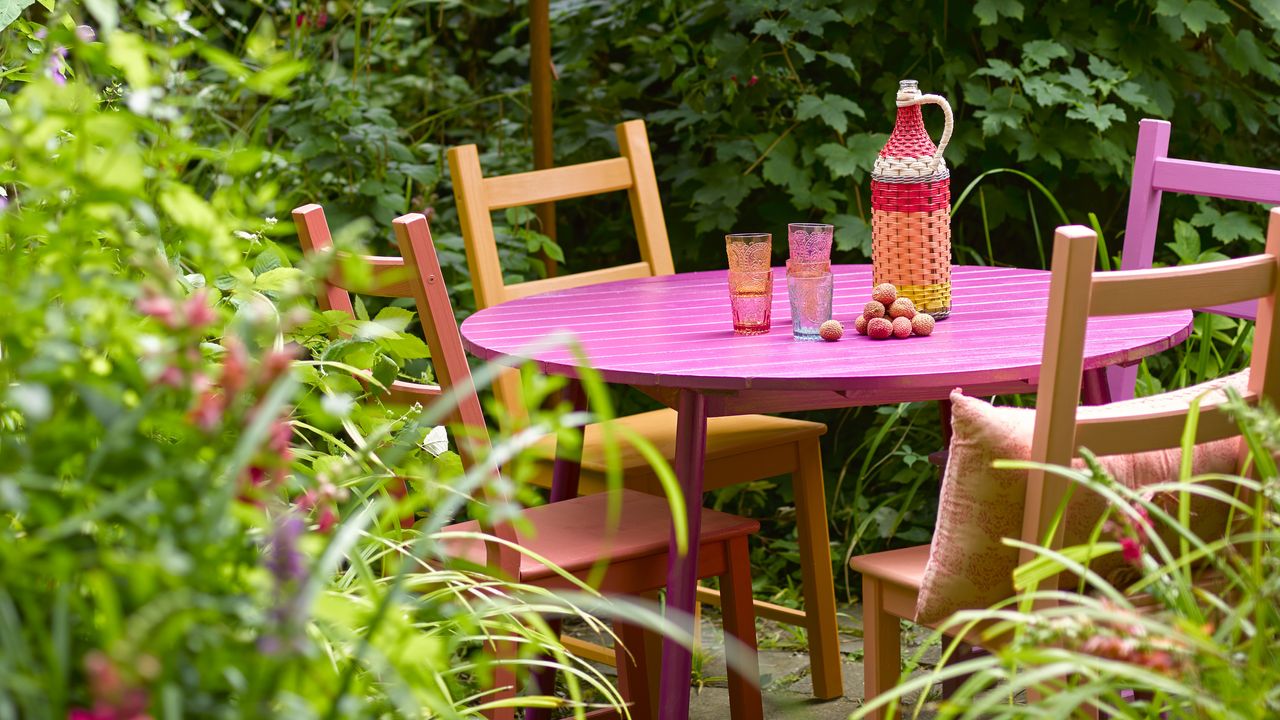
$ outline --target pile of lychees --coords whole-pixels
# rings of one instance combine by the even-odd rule
[[[857,332],[875,339],[906,338],[913,335],[926,336],[931,334],[935,325],[935,319],[926,313],[918,312],[910,298],[898,297],[897,287],[888,283],[882,283],[873,289],[872,300],[866,304],[862,315],[855,319],[855,328]]]

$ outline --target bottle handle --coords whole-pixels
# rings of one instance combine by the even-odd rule
[[[937,149],[933,157],[935,164],[940,161],[953,132],[953,112],[947,100],[942,95],[927,94],[918,96],[907,101],[898,103],[899,106],[930,104],[938,104],[944,112],[944,129],[940,140],[937,145]]]

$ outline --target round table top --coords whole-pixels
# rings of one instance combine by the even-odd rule
[[[1050,274],[1039,270],[974,266],[952,267],[953,303],[950,317],[938,322],[932,336],[877,340],[856,334],[852,323],[870,297],[870,265],[835,265],[833,316],[845,324],[845,336],[837,342],[793,340],[784,268],[775,268],[771,332],[759,336],[738,336],[732,330],[726,271],[697,272],[604,283],[522,298],[479,311],[460,326],[468,350],[484,360],[507,356],[533,362],[547,374],[574,375],[583,362],[565,342],[546,343],[546,339],[563,333],[576,339],[591,366],[608,382],[645,387],[664,387],[701,390],[785,390],[883,391],[891,387],[938,388],[942,398],[952,387],[1023,381],[1035,383],[1040,367]],[[1159,314],[1090,318],[1084,369],[1130,363],[1180,343],[1191,333],[1191,311],[1173,311]]]

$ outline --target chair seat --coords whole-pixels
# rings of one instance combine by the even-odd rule
[[[665,555],[668,551],[672,522],[671,510],[665,498],[630,490],[614,491],[621,495],[621,514],[611,531],[608,513],[609,493],[599,493],[527,509],[522,514],[527,527],[517,529],[518,542],[524,548],[563,570],[574,573],[588,570],[602,559],[618,562],[646,557]],[[756,533],[760,524],[754,520],[704,508],[701,517],[701,545]],[[447,542],[449,556],[481,566],[486,562],[484,542],[470,539]],[[519,582],[532,582],[555,575],[554,570],[522,552]],[[447,526],[444,532],[479,532],[479,525],[475,520]]]
[[[706,448],[707,461],[734,456],[742,453],[788,445],[803,439],[819,437],[828,430],[823,423],[764,415],[709,417]],[[647,438],[668,461],[675,457],[676,445],[677,412],[671,409],[662,409],[618,418],[611,422]],[[585,473],[603,474],[606,469],[602,432],[599,423],[585,427],[581,466]],[[622,469],[648,468],[648,463],[638,451],[627,443],[621,442],[618,447]],[[534,451],[547,460],[554,460],[556,443],[555,436],[546,436],[536,444]]]
[[[850,567],[858,572],[888,581],[900,586],[916,590],[920,588],[930,551],[930,545],[920,545],[853,557],[850,562]]]

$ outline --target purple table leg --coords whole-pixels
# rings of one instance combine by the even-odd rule
[[[688,554],[679,556],[674,533],[670,542],[666,606],[691,616],[695,605],[697,576],[707,423],[706,399],[694,390],[681,390],[678,401],[677,442],[674,469],[684,492],[687,506]],[[663,720],[681,720],[688,717],[690,696],[690,678],[692,657],[690,650],[669,639],[664,639],[660,672],[659,718]]]
[[[552,484],[549,501],[554,503],[576,497],[578,493],[581,465],[581,432],[579,432],[579,441],[574,448],[565,448],[561,443],[557,443],[556,456],[553,467]],[[531,671],[530,679],[539,694],[552,695],[555,689],[555,671],[551,668],[542,667]],[[564,391],[564,397],[572,406],[574,411],[584,411],[586,407],[585,393],[580,382],[575,379],[570,379]],[[528,708],[525,712],[525,720],[550,720],[552,714],[549,708]],[[562,621],[548,619],[548,625],[554,633],[559,634]]]
[[[581,431],[579,431],[577,447],[572,449],[566,448],[557,443],[556,456],[553,467],[552,485],[549,499],[550,503],[575,498],[578,494],[581,465]],[[564,391],[564,397],[571,405],[575,412],[586,411],[586,401],[585,392],[580,382],[576,379],[570,379]]]
[[[1087,370],[1083,373],[1082,384],[1082,404],[1087,405],[1099,405],[1111,403],[1111,395],[1106,368],[1099,368],[1091,370]]]

